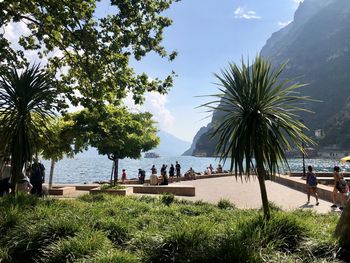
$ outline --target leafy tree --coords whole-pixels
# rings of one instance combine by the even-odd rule
[[[218,136],[219,142],[216,148],[219,156],[225,161],[231,157],[231,164],[230,169],[241,176],[245,172],[249,177],[251,164],[254,158],[255,159],[263,206],[264,215],[266,219],[270,218],[267,193],[265,183],[267,173],[275,174],[281,164],[289,166],[284,152],[292,149],[292,142],[303,152],[302,141],[308,144],[313,144],[312,140],[302,133],[306,126],[299,120],[296,112],[305,110],[300,107],[301,102],[310,99],[307,97],[299,96],[296,90],[304,85],[292,84],[288,80],[281,82],[278,78],[283,69],[284,65],[274,72],[270,63],[258,56],[251,66],[243,61],[241,67],[235,64],[230,64],[228,69],[222,70],[221,75],[215,74],[222,93],[213,95],[219,99],[204,105],[213,110],[221,111],[224,115],[223,120],[215,129],[213,136]]]
[[[74,139],[77,135],[78,131],[71,129],[72,122],[66,122],[63,117],[59,117],[51,120],[47,125],[46,137],[42,136],[39,137],[40,141],[39,151],[42,157],[48,160],[51,160],[50,172],[49,177],[49,188],[53,187],[52,186],[52,182],[54,171],[55,163],[62,159],[64,156],[73,157],[75,152],[78,152],[79,150],[73,148]]]
[[[11,69],[3,73],[0,77],[0,106],[1,116],[0,135],[3,139],[5,143],[4,148],[4,152],[11,155],[12,175],[12,182],[17,183],[20,178],[24,164],[32,159],[33,153],[37,150],[40,136],[46,136],[46,124],[54,114],[54,110],[56,105],[56,89],[51,75],[41,71],[38,66],[27,67],[20,75],[15,69]]]
[[[118,180],[118,171],[119,159],[127,158],[141,158],[141,153],[149,150],[155,147],[159,144],[159,139],[156,134],[157,130],[154,126],[154,122],[150,113],[131,113],[124,107],[117,107],[110,105],[90,110],[83,110],[77,113],[66,116],[66,119],[74,122],[73,129],[81,131],[75,141],[76,147],[79,148],[89,145],[98,149],[99,154],[107,155],[109,159],[113,161],[114,185]]]
[[[8,65],[23,67],[27,62],[23,50],[36,51],[39,57],[48,59],[47,70],[54,73],[60,83],[60,90],[62,98],[60,106],[65,107],[67,99],[75,106],[80,105],[91,108],[97,105],[103,105],[106,101],[116,105],[131,92],[136,103],[142,102],[144,92],[149,91],[166,92],[172,84],[173,72],[163,80],[156,78],[152,80],[144,73],[137,75],[129,65],[130,59],[139,60],[147,54],[152,51],[171,60],[175,58],[176,52],[168,53],[161,44],[164,29],[171,25],[171,20],[161,15],[165,11],[177,0],[139,0],[131,1],[119,0],[103,1],[93,0],[67,1],[47,0],[43,1],[27,0],[2,0],[0,4],[0,25],[5,32],[0,33],[0,70],[6,70]],[[13,22],[22,22],[26,24],[30,34],[21,35],[19,45],[13,46],[5,36],[7,25]],[[100,16],[98,6],[110,2],[107,16]]]

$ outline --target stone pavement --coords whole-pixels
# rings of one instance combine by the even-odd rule
[[[216,203],[222,198],[227,199],[236,205],[237,208],[260,208],[262,205],[259,184],[257,178],[252,176],[248,181],[235,178],[234,176],[231,177],[227,177],[207,179],[200,180],[184,181],[173,184],[190,185],[196,186],[196,197],[179,197],[181,198],[194,201],[200,200],[211,203]],[[319,200],[319,206],[315,206],[315,197],[311,195],[310,204],[306,204],[307,198],[306,194],[271,181],[266,181],[267,194],[269,201],[273,202],[278,206],[285,210],[304,209],[308,209],[316,211],[320,213],[336,212],[340,212],[339,208],[335,210],[330,207],[332,203],[323,200]]]

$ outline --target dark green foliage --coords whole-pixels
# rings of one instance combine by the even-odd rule
[[[78,262],[112,262],[199,262],[203,263],[216,262],[220,263],[231,262],[295,262],[332,261],[338,250],[337,240],[331,237],[339,215],[321,215],[305,212],[285,212],[272,209],[271,219],[267,222],[258,210],[249,210],[229,209],[227,202],[221,201],[224,205],[221,210],[218,206],[201,202],[193,203],[175,199],[170,206],[164,205],[161,199],[145,197],[116,197],[105,195],[92,195],[73,200],[47,200],[38,199],[33,206],[30,195],[27,202],[22,196],[21,208],[11,204],[12,196],[0,199],[2,209],[0,211],[0,259],[10,262]]]
[[[231,209],[235,209],[235,205],[230,202],[230,200],[226,199],[221,199],[218,203],[218,205],[217,203],[218,208],[226,210]]]
[[[160,201],[164,204],[168,206],[172,204],[174,202],[175,198],[174,194],[169,193],[165,193],[160,196]]]

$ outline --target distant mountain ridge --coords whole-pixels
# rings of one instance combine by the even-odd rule
[[[350,93],[350,0],[306,0],[299,5],[295,13],[293,22],[272,35],[261,50],[261,55],[270,61],[275,68],[288,61],[287,65],[281,76],[282,79],[297,79],[301,83],[310,84],[301,90],[302,94],[322,102],[311,102],[304,106],[314,112],[316,114],[301,114],[300,117],[310,129],[310,136],[316,130],[321,129],[325,130],[325,137],[319,144],[324,147],[331,146],[341,148],[350,147],[350,137],[343,135],[350,132],[350,109],[349,105]],[[208,132],[200,135],[193,150],[193,155],[212,156],[215,152],[216,139],[210,140],[210,135],[216,123],[220,123],[220,116],[214,113],[212,121],[208,126]],[[332,126],[336,119],[337,131],[332,131]]]

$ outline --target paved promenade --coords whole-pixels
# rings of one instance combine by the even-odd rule
[[[223,177],[221,178],[217,178],[188,181],[183,181],[179,183],[175,183],[173,184],[188,185],[192,185],[196,187],[196,197],[180,197],[182,198],[194,201],[199,200],[211,203],[216,203],[223,198],[228,199],[239,208],[261,208],[261,198],[258,180],[253,177],[248,181],[237,179],[234,177]],[[329,207],[333,204],[323,200],[319,200],[319,206],[315,206],[315,199],[312,195],[310,199],[310,204],[306,204],[307,198],[306,194],[271,181],[266,181],[267,192],[269,201],[273,202],[277,205],[286,210],[292,210],[300,208],[314,210],[320,213],[327,213],[332,211],[339,212],[339,209],[334,210]]]

